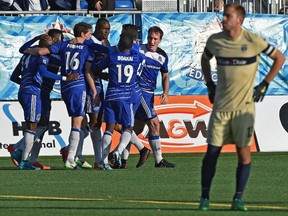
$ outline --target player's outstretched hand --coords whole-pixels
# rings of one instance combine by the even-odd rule
[[[253,98],[255,102],[261,102],[263,100],[268,88],[269,84],[266,80],[263,80],[260,84],[254,87],[254,89]]]
[[[79,78],[79,74],[72,74],[72,72],[70,72],[66,77],[66,81],[70,81],[77,80]]]
[[[208,89],[208,94],[209,100],[212,104],[214,103],[214,99],[216,91],[216,86],[213,81],[206,83],[206,85]]]

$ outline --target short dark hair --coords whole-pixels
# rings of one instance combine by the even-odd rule
[[[102,17],[98,19],[96,23],[95,30],[96,31],[102,28],[105,23],[106,25],[106,23],[110,25],[109,21],[105,18],[103,17]]]
[[[228,9],[226,8],[233,7],[238,14],[239,15],[243,17],[243,21],[246,15],[246,12],[244,7],[237,3],[230,3],[226,5],[225,4],[224,11],[225,11]]]
[[[61,35],[61,40],[65,39],[64,38],[63,32],[61,30],[57,29],[50,29],[48,33],[49,36],[53,38],[58,35]]]
[[[152,33],[152,32],[159,33],[160,34],[160,38],[161,40],[164,34],[161,28],[157,26],[152,26],[154,27],[150,27],[148,31],[148,35]]]
[[[133,39],[133,40],[137,40],[138,36],[138,30],[136,25],[132,24],[123,24],[122,27],[122,33],[127,33],[131,35]]]
[[[120,38],[118,45],[118,47],[121,52],[125,50],[126,49],[131,49],[131,48],[133,44],[133,39],[131,35],[127,33],[121,33]]]
[[[90,30],[88,29],[92,29],[92,26],[90,24],[83,22],[79,22],[81,23],[77,23],[74,27],[73,29],[74,33],[75,38],[76,37],[80,37],[81,35],[81,33],[85,33],[85,34]]]

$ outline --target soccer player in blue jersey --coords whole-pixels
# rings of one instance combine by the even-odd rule
[[[168,57],[164,50],[158,47],[162,39],[163,35],[163,31],[158,26],[154,26],[149,28],[148,33],[147,44],[141,45],[141,49],[145,55],[145,63],[139,80],[139,84],[142,90],[142,96],[140,105],[136,113],[135,119],[136,118],[134,130],[136,134],[140,134],[143,130],[146,123],[149,129],[149,143],[152,149],[155,160],[155,167],[175,167],[175,164],[169,162],[162,157],[160,135],[160,127],[159,120],[154,108],[154,90],[156,89],[157,77],[160,71],[162,78],[162,82],[163,92],[160,97],[160,103],[165,105],[168,101],[168,94],[170,82],[168,71]]]
[[[77,165],[83,168],[93,168],[84,158],[82,154],[83,147],[84,143],[84,139],[90,134],[93,146],[95,160],[94,164],[94,168],[98,169],[99,164],[101,160],[102,154],[102,137],[101,130],[103,107],[104,97],[103,84],[101,78],[95,75],[95,85],[100,101],[98,106],[95,105],[92,99],[92,93],[88,86],[87,93],[87,100],[86,105],[87,107],[86,112],[89,117],[89,123],[87,123],[88,119],[85,117],[83,121],[80,133],[80,139],[76,155],[76,161]],[[85,43],[89,48],[94,47],[90,49],[93,60],[92,65],[96,65],[100,60],[106,56],[109,49],[104,49],[105,53],[98,50],[101,45],[106,46],[110,46],[110,41],[109,43],[108,38],[110,31],[110,25],[109,21],[105,18],[99,18],[96,23],[95,30],[90,40],[88,42],[86,39]],[[63,160],[65,161],[67,156],[66,146],[59,151],[62,155]]]
[[[24,115],[26,124],[26,130],[24,134],[24,147],[22,155],[22,159],[18,167],[20,170],[39,169],[33,166],[29,161],[29,155],[31,151],[33,145],[37,127],[37,123],[39,122],[41,115],[41,99],[40,95],[41,91],[41,86],[43,81],[42,77],[66,81],[70,81],[79,77],[77,76],[61,76],[48,71],[47,69],[47,65],[49,61],[49,56],[33,56],[29,54],[25,54],[21,59],[22,70],[21,77],[21,81],[18,95],[18,99],[24,111]],[[49,39],[41,39],[39,42],[39,47],[47,47],[53,43],[53,41],[50,37]]]
[[[131,134],[133,130],[134,122],[134,111],[131,96],[133,92],[133,86],[137,78],[137,73],[143,60],[142,56],[139,52],[131,50],[133,42],[131,35],[122,33],[117,47],[114,47],[114,51],[110,52],[107,56],[96,65],[96,70],[101,71],[108,67],[108,80],[109,80],[105,98],[104,111],[104,119],[106,123],[106,129],[103,138],[103,147],[102,160],[99,169],[106,170],[113,170],[108,164],[108,155],[110,151],[112,136],[116,123],[120,123],[123,127],[123,132],[121,135],[120,142],[126,147],[131,139]],[[121,166],[120,156],[121,152],[117,151],[116,159]]]
[[[70,83],[62,82],[61,85],[61,93],[63,101],[65,102],[68,113],[71,118],[71,131],[69,137],[68,155],[64,165],[65,169],[76,169],[77,165],[75,161],[76,152],[79,144],[81,126],[86,110],[86,94],[87,88],[86,81],[93,93],[92,100],[97,104],[99,100],[94,83],[94,76],[90,70],[92,59],[88,47],[84,43],[85,40],[89,40],[91,37],[91,33],[92,25],[82,22],[77,24],[73,27],[76,44],[73,44],[68,41],[60,42],[45,49],[40,49],[28,50],[28,52],[41,55],[50,54],[59,54],[61,57],[61,74],[65,75],[72,71],[72,74],[79,74],[79,79]]]
[[[37,127],[36,133],[34,138],[35,140],[31,151],[30,162],[33,166],[38,167],[42,169],[51,169],[51,167],[43,165],[38,162],[38,158],[40,150],[42,146],[42,141],[44,134],[47,130],[50,117],[51,105],[50,92],[52,91],[55,80],[49,78],[43,77],[43,82],[41,86],[41,117]],[[55,44],[63,39],[63,34],[61,30],[55,29],[50,29],[47,35],[46,34],[37,36],[31,40],[25,43],[19,50],[22,53],[26,49],[32,46],[36,42],[41,39],[49,39],[49,35]],[[10,144],[8,147],[8,151],[10,152],[13,163],[18,167],[22,157],[22,153],[24,148],[23,137],[22,139],[15,144],[16,145]],[[49,62],[47,66],[48,71],[56,74],[59,72],[60,62],[60,57],[51,55],[49,57]],[[11,76],[10,80],[18,84],[22,83],[20,77],[22,73],[21,69],[22,66],[20,61],[19,63],[13,72]]]
[[[89,129],[94,151],[94,159],[95,157],[94,168],[97,169],[101,161],[102,153],[102,137],[101,130],[103,109],[104,95],[103,84],[101,78],[95,75],[95,86],[97,90],[99,97],[100,101],[98,106],[94,106],[90,89],[87,90],[87,113],[89,117]],[[93,33],[90,41],[93,43],[105,46],[110,46],[110,41],[109,43],[108,38],[110,31],[110,25],[109,21],[105,18],[99,18],[96,23],[95,30]],[[83,165],[89,166],[93,167],[85,161],[82,155],[82,151],[84,138],[88,136],[88,132],[86,124],[82,124],[85,126],[81,128],[81,137],[78,149],[76,155],[78,159],[78,165],[83,167]],[[93,57],[93,65],[97,65],[100,60],[104,58],[107,54],[98,51],[93,49],[91,54]]]
[[[109,159],[110,157],[111,162],[114,162],[113,153],[118,150],[122,152],[121,159],[121,166],[117,166],[117,164],[114,164],[113,168],[127,168],[128,164],[127,163],[131,146],[131,143],[135,145],[135,147],[139,150],[140,154],[140,157],[136,167],[140,167],[141,166],[145,163],[149,156],[151,151],[143,145],[141,141],[133,130],[131,135],[131,139],[130,142],[127,147],[120,145],[118,145],[114,151],[109,154]],[[131,49],[141,53],[141,49],[138,43],[137,42],[138,34],[138,30],[136,26],[137,25],[129,24],[125,24],[123,25],[122,26],[122,33],[125,33],[131,35],[133,39],[133,44]],[[133,104],[134,110],[135,114],[140,104],[142,94],[142,90],[139,85],[138,82],[139,77],[138,75],[135,83],[133,83],[133,93],[131,97],[131,101]],[[121,125],[117,123],[115,130],[121,133],[122,129]],[[143,61],[142,65],[144,65],[145,61],[145,56],[143,54]]]

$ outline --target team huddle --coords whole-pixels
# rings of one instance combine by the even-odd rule
[[[93,35],[91,25],[83,22],[76,24],[73,28],[75,39],[64,41],[62,31],[52,28],[47,35],[40,35],[27,42],[20,48],[20,52],[24,54],[11,76],[11,80],[20,85],[18,99],[24,111],[26,130],[22,139],[14,145],[9,145],[8,150],[11,154],[13,163],[21,170],[42,169],[51,169],[51,167],[43,165],[38,162],[38,157],[45,131],[47,131],[51,107],[50,93],[56,80],[61,80],[61,96],[66,106],[68,114],[71,119],[71,129],[68,141],[68,145],[60,150],[64,164],[65,169],[88,168],[97,168],[101,170],[113,170],[113,168],[126,168],[131,144],[135,145],[139,151],[140,157],[136,167],[142,166],[152,151],[143,145],[137,135],[143,131],[145,124],[149,127],[149,142],[155,158],[155,167],[175,167],[175,164],[167,162],[162,156],[159,132],[159,120],[154,109],[154,91],[156,87],[158,73],[161,72],[162,78],[163,93],[160,97],[162,105],[167,103],[169,86],[168,61],[166,53],[158,47],[164,33],[158,26],[151,27],[148,32],[148,43],[143,45],[137,45],[138,30],[136,26],[131,24],[124,24],[122,30],[119,41],[117,46],[111,46],[107,38],[110,31],[110,22],[104,18],[98,18]],[[84,139],[90,134],[92,140],[95,159],[94,166],[90,165],[83,157],[82,152]],[[117,148],[112,151],[110,149],[114,129],[121,134]],[[107,80],[108,84],[106,92],[104,96],[102,79]],[[102,137],[100,128],[103,120],[106,124],[106,129]],[[37,46],[31,47],[36,41],[40,41]],[[62,75],[57,75],[60,69]]]

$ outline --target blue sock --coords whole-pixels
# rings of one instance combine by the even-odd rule
[[[234,199],[241,199],[247,182],[249,178],[251,167],[251,163],[247,164],[243,164],[239,163],[238,164],[236,175],[236,191],[234,197]]]
[[[215,174],[216,168],[217,160],[220,154],[222,148],[221,147],[217,147],[210,145],[208,145],[208,148],[206,153],[202,162],[201,179],[202,194],[201,197],[207,199],[209,199],[210,188],[212,183],[212,180]]]

